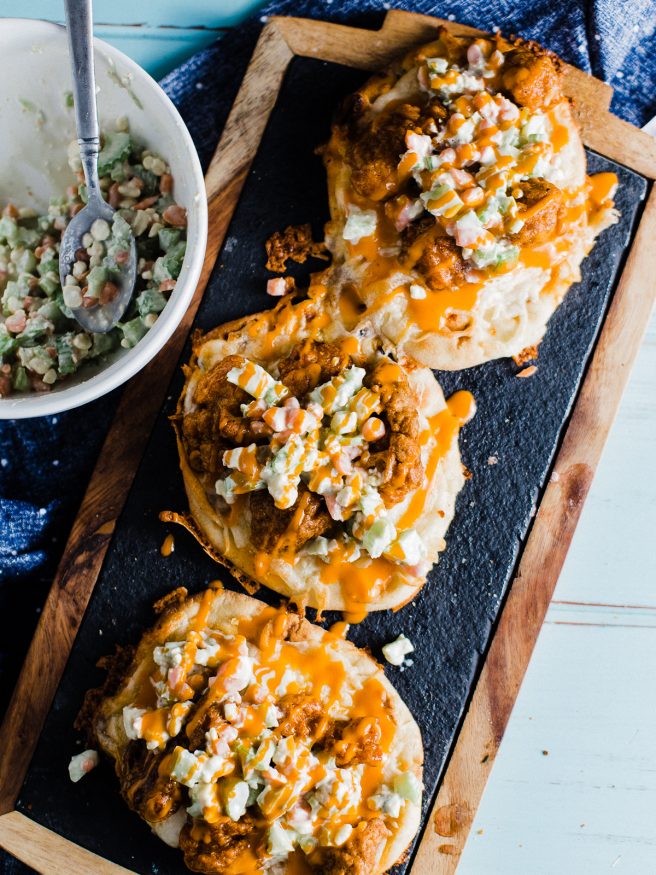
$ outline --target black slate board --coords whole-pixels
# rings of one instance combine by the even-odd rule
[[[475,392],[479,412],[461,436],[462,459],[474,475],[461,492],[446,551],[417,600],[397,613],[371,614],[361,625],[351,628],[350,638],[380,657],[380,647],[403,631],[416,643],[415,665],[405,672],[389,667],[388,674],[420,723],[425,744],[425,811],[429,806],[507,585],[575,397],[647,189],[645,179],[597,155],[589,154],[589,171],[613,170],[618,173],[620,223],[607,231],[584,265],[584,281],[573,288],[553,319],[541,348],[537,375],[518,381],[513,362],[499,361],[466,371],[438,375],[446,394],[463,388]],[[85,690],[102,680],[95,661],[121,643],[135,642],[153,618],[151,604],[179,584],[195,592],[214,578],[238,589],[229,574],[214,564],[185,532],[175,530],[175,553],[166,559],[158,551],[169,529],[158,521],[159,510],[186,508],[173,434],[168,419],[183,383],[178,372],[157,423],[111,545],[19,799],[17,810],[85,847],[138,873],[186,873],[180,854],[161,843],[120,799],[112,769],[105,763],[76,786],[67,779],[69,757],[81,748],[72,727]],[[327,139],[331,113],[341,97],[363,82],[362,72],[314,60],[296,59],[291,65],[197,317],[197,326],[203,329],[272,305],[265,293],[264,242],[271,232],[288,224],[311,221],[318,237],[327,215],[324,171],[313,149]],[[296,270],[301,277],[322,266],[316,263]],[[275,604],[278,597],[261,589],[259,596]],[[405,873],[408,863],[394,870]]]

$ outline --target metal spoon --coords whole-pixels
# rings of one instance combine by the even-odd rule
[[[77,250],[83,248],[82,239],[96,219],[105,219],[111,226],[115,210],[102,198],[98,175],[98,158],[100,143],[96,101],[92,35],[92,0],[65,0],[66,16],[70,53],[72,61],[74,102],[80,155],[86,182],[88,197],[88,204],[72,218],[63,235],[60,246],[60,280],[63,286],[75,263]],[[121,318],[132,295],[136,279],[137,257],[135,241],[132,236],[129,259],[120,271],[119,292],[110,302],[89,307],[77,307],[72,310],[74,317],[84,330],[96,333],[105,333],[112,329]]]

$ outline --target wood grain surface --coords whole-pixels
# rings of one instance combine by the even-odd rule
[[[16,857],[43,875],[135,875],[128,870],[98,856],[38,824],[15,810],[0,816],[0,845],[10,852]]]
[[[295,53],[370,70],[382,65],[402,49],[429,37],[440,22],[461,33],[472,29],[410,13],[390,12],[380,32],[290,18],[273,18],[265,27],[206,178],[209,206],[210,234],[204,268],[194,300],[182,324],[163,352],[127,387],[115,421],[105,443],[71,535],[0,734],[0,812],[11,810],[104,558],[105,552],[211,271],[289,60]],[[656,262],[652,242],[656,228],[656,199],[652,192],[556,463],[560,476],[546,490],[460,732],[412,870],[415,875],[454,872],[462,847],[498,748],[608,432],[651,308]],[[586,145],[653,179],[656,175],[656,145],[644,134],[609,114],[610,87],[572,68],[567,68],[567,88],[576,105]],[[28,862],[41,872],[51,872],[49,860],[69,843],[14,812],[0,819],[0,843],[16,853],[16,835],[40,848]],[[65,870],[103,872],[126,871],[99,867]]]

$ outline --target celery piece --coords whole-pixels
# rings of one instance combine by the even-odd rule
[[[30,384],[26,369],[20,365],[15,365],[12,371],[12,386],[15,392],[24,392],[30,390]]]
[[[153,279],[157,284],[169,279],[177,279],[181,269],[186,249],[186,241],[181,240],[173,246],[171,250],[157,259],[153,268]]]
[[[4,359],[12,355],[15,351],[18,345],[15,338],[11,335],[9,333],[3,324],[0,324],[0,357]]]
[[[159,230],[158,234],[159,244],[162,250],[167,253],[179,242],[181,234],[180,229],[164,227]]]
[[[127,345],[128,349],[134,347],[142,338],[146,334],[147,330],[143,323],[142,319],[139,316],[125,323],[119,323],[118,327],[123,331],[123,339]]]
[[[115,164],[128,158],[132,147],[130,134],[126,132],[109,132],[104,135],[104,144],[98,156],[98,169],[99,177],[109,173]]]
[[[15,220],[8,216],[3,216],[0,220],[0,240],[4,240],[11,245],[15,245],[18,240],[18,226]]]
[[[107,354],[117,347],[119,343],[119,329],[115,329],[110,332],[102,334],[93,334],[93,344],[90,353],[90,357],[98,357]]]
[[[144,317],[150,313],[160,313],[166,305],[167,300],[163,293],[156,289],[145,289],[137,298],[137,306],[140,317]]]
[[[87,277],[88,295],[92,297],[98,297],[103,287],[109,278],[109,273],[106,267],[100,266],[94,266],[89,272]]]
[[[74,336],[74,332],[70,332],[56,338],[56,346],[58,361],[58,370],[61,375],[66,375],[74,373],[77,369],[78,365],[75,359],[75,355],[72,343]]]
[[[37,346],[39,341],[43,339],[44,335],[47,333],[50,326],[45,318],[39,314],[35,314],[29,318],[24,331],[17,335],[16,340],[19,347],[29,348]]]

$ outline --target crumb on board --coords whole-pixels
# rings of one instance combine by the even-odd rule
[[[527,378],[533,376],[537,370],[537,366],[531,365],[516,373],[516,377],[521,378]]]
[[[266,269],[276,273],[283,273],[286,269],[287,261],[291,259],[298,263],[303,263],[310,257],[328,260],[325,243],[313,241],[311,225],[309,224],[289,226],[282,232],[276,230],[266,242],[265,247],[267,255]]]
[[[530,361],[535,361],[538,357],[538,349],[537,345],[532,345],[520,351],[517,355],[512,357],[517,366],[521,366]]]
[[[447,843],[439,845],[438,850],[441,853],[449,856],[453,856],[458,854],[459,852],[456,846],[452,844],[445,844]]]
[[[488,466],[493,466],[497,464],[498,464],[498,456],[494,455],[492,455],[488,457],[487,462]]]
[[[296,285],[294,277],[289,276],[287,277],[277,277],[268,280],[266,290],[268,295],[276,297],[280,297],[292,293],[296,290]]]

